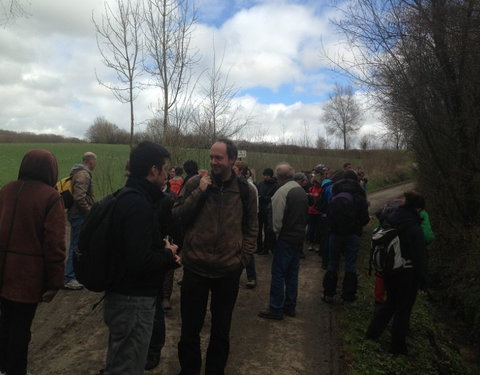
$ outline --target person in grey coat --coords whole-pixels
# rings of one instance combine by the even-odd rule
[[[283,162],[276,167],[276,176],[280,187],[272,198],[272,204],[273,230],[275,234],[276,242],[274,246],[271,272],[272,276],[271,281],[269,305],[267,309],[259,312],[259,316],[266,319],[282,320],[285,314],[291,317],[295,316],[298,286],[299,261],[305,237],[305,231],[307,223],[308,201],[305,191],[298,183],[293,180],[294,170],[290,164]]]

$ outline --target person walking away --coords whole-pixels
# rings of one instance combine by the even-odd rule
[[[258,201],[259,201],[257,188],[253,182],[250,171],[246,162],[237,160],[234,165],[233,170],[238,177],[246,179],[251,187],[253,187],[256,195],[257,203],[258,208]],[[252,260],[246,265],[245,270],[246,268],[247,279],[246,288],[251,289],[255,288],[257,284],[257,278],[255,262],[255,258],[256,257],[252,256]]]
[[[387,293],[386,303],[376,307],[374,314],[366,333],[366,338],[374,340],[379,338],[393,316],[390,350],[391,354],[408,354],[406,339],[408,324],[417,293],[426,294],[427,288],[427,258],[425,237],[421,227],[421,218],[419,214],[425,207],[425,199],[417,191],[409,191],[404,193],[405,203],[389,215],[385,220],[388,225],[397,228],[402,256],[404,260],[404,266],[384,273],[384,281]]]
[[[119,197],[113,210],[111,247],[115,249],[114,280],[106,292],[104,302],[104,321],[108,328],[109,335],[105,369],[100,372],[105,375],[140,375],[144,373],[149,345],[151,339],[157,296],[161,288],[165,272],[177,266],[179,259],[176,254],[177,246],[159,237],[162,232],[159,223],[157,204],[163,195],[162,190],[166,182],[166,164],[170,155],[166,149],[155,143],[143,141],[131,151],[129,163],[130,174],[124,187],[131,190]]]
[[[257,215],[257,204],[254,189],[247,183],[240,188],[241,180],[231,171],[237,159],[237,148],[233,142],[225,138],[214,143],[210,150],[211,175],[193,177],[188,181],[174,205],[173,215],[182,225],[185,234],[182,251],[182,262],[184,266],[184,274],[181,286],[181,312],[182,326],[178,352],[182,375],[200,374],[202,359],[200,345],[200,333],[205,319],[207,304],[210,294],[211,326],[210,339],[206,355],[205,374],[223,374],[228,358],[230,344],[229,339],[232,315],[239,289],[239,280],[243,269],[251,260],[255,248],[258,228]],[[241,189],[248,188],[249,200],[243,204],[241,196]]]
[[[298,290],[299,261],[304,242],[307,222],[308,201],[306,193],[301,186],[293,180],[294,170],[289,163],[281,163],[276,168],[276,175],[280,187],[272,198],[273,228],[276,238],[274,247],[271,271],[271,282],[269,304],[267,309],[259,312],[258,316],[267,319],[281,320],[285,314],[291,317],[295,316]]]
[[[328,303],[332,303],[335,295],[338,279],[338,272],[341,252],[345,254],[345,274],[342,287],[342,299],[346,302],[352,302],[356,299],[357,281],[356,265],[358,252],[360,248],[360,237],[362,233],[362,229],[369,221],[368,205],[366,200],[365,191],[360,187],[356,173],[352,170],[348,170],[343,173],[343,178],[334,184],[332,188],[332,199],[329,205],[327,217],[330,225],[329,252],[329,261],[327,271],[323,279],[324,295],[323,300]]]
[[[32,150],[25,155],[21,163],[17,180],[6,184],[0,191],[0,372],[9,375],[27,375],[28,349],[31,336],[30,329],[38,304],[42,302],[50,302],[63,285],[65,253],[65,228],[66,224],[63,201],[54,186],[58,178],[58,166],[54,155],[45,150]]]
[[[77,281],[73,266],[73,259],[74,253],[78,246],[80,231],[81,227],[95,200],[92,176],[92,173],[96,166],[97,162],[97,156],[92,152],[86,152],[83,156],[81,164],[77,164],[73,166],[70,172],[72,185],[73,204],[68,213],[68,220],[71,226],[70,238],[70,242],[65,269],[64,286],[65,289],[76,290],[82,289],[84,287]]]
[[[258,225],[259,225],[257,243],[257,254],[266,255],[272,250],[274,239],[271,218],[272,213],[271,210],[271,199],[278,188],[277,180],[274,177],[274,172],[270,167],[263,170],[263,180],[258,185],[259,202]]]

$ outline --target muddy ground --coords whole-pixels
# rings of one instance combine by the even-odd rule
[[[241,287],[234,313],[231,335],[231,350],[226,373],[230,375],[304,375],[343,374],[345,369],[342,352],[339,341],[339,330],[336,318],[338,309],[344,307],[326,305],[321,300],[323,274],[319,256],[310,251],[301,262],[297,314],[295,318],[286,317],[283,321],[269,321],[257,317],[257,313],[267,305],[269,290],[271,256],[256,256],[258,286],[252,290],[245,289],[246,275],[242,274]],[[101,295],[84,290],[80,291],[61,290],[52,303],[40,305],[33,324],[29,363],[30,370],[36,375],[95,375],[103,366],[108,333],[103,321],[102,303],[92,312],[92,305],[100,300]],[[159,367],[145,374],[175,375],[179,372],[176,347],[180,332],[179,303],[179,286],[175,282],[172,300],[173,310],[166,315],[167,337]],[[404,185],[369,195],[372,213],[387,200],[398,196],[412,185]],[[206,347],[210,325],[207,315],[202,337],[203,354]],[[175,279],[180,281],[182,272],[177,269]]]

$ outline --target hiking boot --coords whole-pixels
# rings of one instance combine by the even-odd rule
[[[256,280],[247,280],[249,281],[245,284],[246,288],[251,289],[255,288],[257,284]]]
[[[263,310],[258,313],[258,316],[265,319],[278,320],[283,320],[283,313],[273,311],[270,309],[265,309],[267,310]]]
[[[171,303],[169,298],[163,298],[162,302],[162,306],[164,311],[168,311],[172,309]]]
[[[160,354],[148,354],[147,360],[145,366],[145,370],[150,370],[155,368],[159,365],[160,359]]]
[[[80,290],[84,288],[84,286],[76,280],[75,279],[73,280],[68,281],[70,282],[65,283],[63,288],[65,289],[72,290]]]

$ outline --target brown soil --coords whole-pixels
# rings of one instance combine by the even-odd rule
[[[319,255],[310,251],[301,262],[297,314],[295,318],[286,317],[283,321],[269,321],[257,317],[257,313],[268,304],[271,256],[256,256],[258,286],[252,290],[245,289],[246,276],[242,275],[241,286],[234,314],[231,333],[231,350],[226,373],[230,375],[288,375],[299,374],[306,375],[341,374],[345,372],[343,357],[339,339],[336,312],[338,307],[325,304],[321,301],[323,274]],[[61,290],[51,304],[40,304],[33,324],[29,363],[30,370],[37,375],[94,375],[103,367],[108,332],[103,322],[103,308],[101,303],[93,312],[92,307],[103,295],[85,291],[73,291]],[[159,367],[146,373],[153,374],[173,375],[179,372],[176,346],[178,342],[181,322],[179,316],[179,287],[175,282],[172,300],[173,310],[166,316],[167,338]],[[387,200],[398,196],[410,186],[400,186],[370,195],[371,213]],[[210,324],[207,316],[203,332],[202,345],[205,352]],[[176,280],[181,280],[181,269],[175,275]]]

